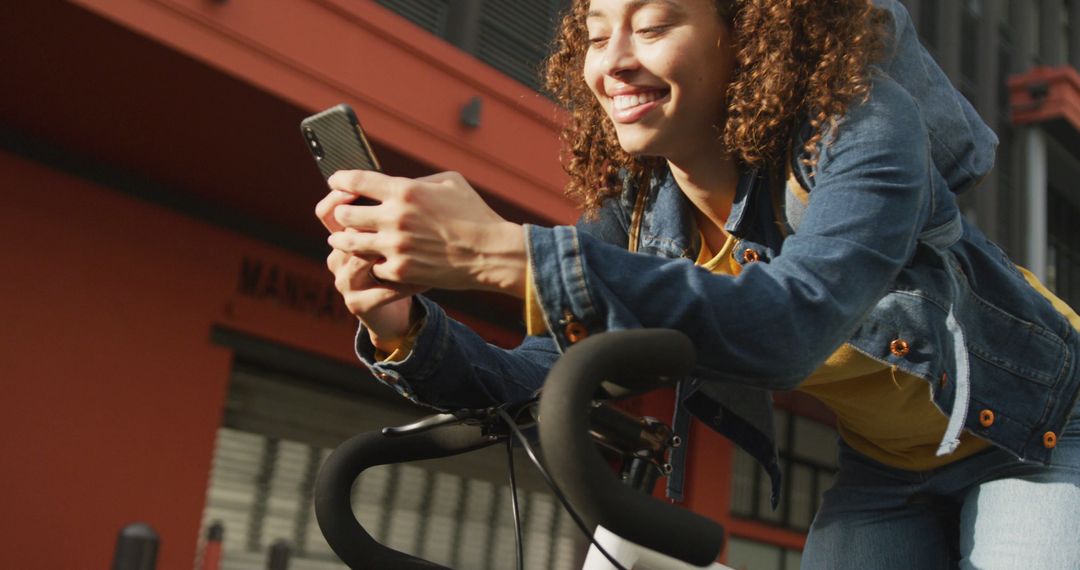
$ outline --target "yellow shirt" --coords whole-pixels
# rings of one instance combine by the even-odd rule
[[[824,403],[836,414],[838,431],[847,444],[864,455],[886,465],[909,470],[928,470],[965,458],[992,445],[966,431],[961,434],[959,447],[951,454],[938,457],[936,453],[941,438],[947,428],[948,418],[932,403],[930,388],[925,380],[877,361],[861,353],[851,345],[846,343],[834,353],[798,387],[799,391],[810,394]],[[741,267],[729,255],[735,240],[730,236],[721,251],[714,256],[704,247],[697,263],[715,273],[737,275]],[[1027,270],[1020,268],[1028,282],[1045,297],[1080,331],[1080,319],[1075,312],[1049,291]]]

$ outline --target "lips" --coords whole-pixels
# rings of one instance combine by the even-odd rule
[[[666,89],[650,89],[646,90],[634,89],[620,89],[607,93],[611,99],[611,112],[612,118],[615,122],[624,124],[637,122],[652,110],[658,107],[664,102],[668,100],[670,91]]]
[[[636,106],[651,102],[663,97],[666,93],[659,91],[650,91],[642,93],[621,95],[613,96],[613,108],[617,110],[626,110]]]

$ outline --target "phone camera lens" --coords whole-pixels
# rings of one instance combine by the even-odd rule
[[[310,145],[310,149],[316,160],[322,160],[325,156],[324,151],[313,129],[307,126],[304,130],[304,135],[308,140]]]

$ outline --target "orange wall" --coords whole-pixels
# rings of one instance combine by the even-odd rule
[[[0,568],[108,568],[117,532],[125,524],[139,519],[151,523],[161,535],[160,569],[191,569],[207,483],[215,431],[218,427],[230,368],[230,351],[209,342],[211,326],[218,324],[350,362],[352,323],[343,318],[322,319],[236,293],[241,258],[251,255],[320,281],[330,279],[322,263],[277,251],[255,241],[0,152],[0,180],[6,206],[0,212],[0,257],[3,261],[0,372],[5,413],[0,418],[0,452],[7,463],[0,471],[0,485],[6,492],[0,530],[7,547],[0,550]]]
[[[206,0],[73,0],[73,3],[308,110],[319,110],[343,101],[353,104],[367,131],[380,142],[441,169],[460,171],[466,178],[509,203],[548,218],[570,222],[577,216],[571,203],[561,194],[566,178],[560,166],[557,133],[563,115],[559,108],[541,95],[370,0],[298,0],[276,3],[272,10],[257,2],[213,2]],[[474,97],[482,97],[481,127],[470,130],[459,123],[460,109]]]

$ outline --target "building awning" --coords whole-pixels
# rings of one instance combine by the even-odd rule
[[[1074,68],[1068,65],[1056,67],[1037,67],[1025,73],[1010,77],[1008,81],[1010,110],[1012,125],[1040,125],[1061,142],[1065,148],[1070,149],[1076,156],[1080,156],[1080,76]]]

